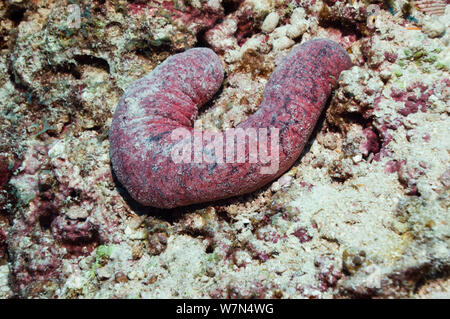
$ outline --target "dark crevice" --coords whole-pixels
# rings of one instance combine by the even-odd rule
[[[214,206],[216,214],[219,220],[222,220],[227,223],[230,224],[232,223],[232,219],[224,208],[225,207],[219,206]]]
[[[336,29],[341,31],[343,36],[355,35],[356,40],[362,39],[362,35],[360,31],[353,21],[343,18],[335,17],[327,8],[327,6],[324,6],[319,14],[319,25],[324,28],[331,28]]]
[[[136,49],[134,50],[135,54],[142,57],[146,59],[151,59],[155,58],[155,54],[158,54],[166,52],[170,52],[172,49],[172,44],[169,42],[154,42],[154,44],[148,43],[150,44],[138,44]]]
[[[93,6],[93,12],[97,15],[107,16],[106,15],[107,8],[105,5],[106,0],[95,0]]]
[[[42,212],[38,219],[40,228],[43,232],[50,231],[52,223],[58,215],[58,211],[56,209],[52,204],[48,205],[43,203],[40,207],[40,208]]]
[[[15,26],[18,26],[22,20],[23,20],[26,9],[15,5],[11,5],[8,9],[6,13],[6,17],[13,22]]]
[[[197,35],[197,41],[195,47],[209,47],[209,45],[207,41],[206,40],[205,33],[210,29],[206,29],[207,28],[200,30],[200,31]]]
[[[320,20],[319,23],[320,26],[326,29],[331,28],[336,29],[341,31],[343,37],[353,35],[355,35],[356,39],[356,40],[360,40],[363,37],[361,33],[355,26],[348,23],[342,23],[341,21],[329,20]]]
[[[341,115],[342,119],[347,123],[351,123],[358,124],[364,128],[368,128],[367,127],[372,125],[372,120],[364,118],[361,113],[357,112],[346,112],[342,114]]]
[[[64,245],[72,245],[75,247],[82,247],[94,243],[102,244],[103,241],[102,241],[100,236],[96,227],[93,227],[91,231],[92,231],[92,235],[89,237],[82,237],[74,239],[66,238],[61,238],[59,242]],[[81,222],[83,221],[81,220],[77,220]]]
[[[86,130],[93,131],[94,131],[102,133],[104,129],[104,126],[102,125],[94,125],[94,126]]]
[[[66,249],[67,253],[63,258],[75,258],[81,256],[86,256],[90,254],[95,248],[104,243],[97,229],[93,229],[93,233],[91,237],[87,238],[80,238],[75,241],[64,239],[57,242]]]
[[[363,130],[369,129],[375,134],[376,138],[370,138],[370,140],[375,142],[378,146],[371,150],[364,158],[368,158],[372,153],[374,156],[380,153],[384,145],[383,143],[384,141],[383,134],[379,130],[373,123],[373,119],[371,117],[365,118],[361,112],[344,112],[339,115],[342,121],[343,126],[327,122],[327,129],[329,132],[336,133],[346,136],[347,131],[345,131],[345,127],[349,127],[353,124],[359,125]],[[369,139],[367,135],[365,137]]]
[[[70,75],[74,77],[77,80],[81,79],[81,74],[76,65],[69,63],[64,63],[64,64],[56,66],[51,66],[50,69],[51,72],[56,74],[59,73]]]
[[[27,86],[24,85],[21,81],[17,79],[16,74],[15,76],[14,72],[10,71],[9,73],[9,77],[10,81],[14,86],[16,90],[23,94],[24,93],[28,90]]]
[[[190,236],[194,238],[205,239],[209,242],[208,243],[205,249],[206,254],[207,253],[213,253],[216,247],[216,244],[214,240],[214,234],[213,234],[206,230],[202,229],[181,229],[179,233],[180,234],[182,234]]]
[[[373,128],[373,119],[369,116],[365,117],[363,114],[367,111],[363,110],[356,112],[350,112],[346,111],[342,112],[337,112],[333,110],[329,110],[323,114],[326,115],[328,111],[331,111],[331,117],[337,117],[341,120],[338,123],[327,120],[326,122],[328,131],[334,133],[339,133],[345,135],[347,133],[343,127],[343,125],[348,124],[357,124],[364,128]],[[329,103],[326,104],[329,105]],[[327,115],[330,116],[330,114]]]
[[[222,5],[224,9],[224,15],[226,16],[233,13],[238,10],[239,7],[242,1],[240,0],[224,0],[222,3]]]
[[[42,231],[45,231],[50,229],[51,224],[54,219],[54,215],[50,213],[51,214],[44,214],[39,217],[39,224]]]
[[[213,241],[209,242],[207,247],[205,249],[205,253],[210,254],[214,252],[215,246],[212,242]]]
[[[417,293],[419,289],[431,281],[443,279],[446,279],[450,277],[450,266],[446,265],[442,265],[441,267],[432,268],[428,270],[428,272],[417,281],[416,286],[414,292]],[[439,265],[439,261],[435,263]]]
[[[69,195],[74,203],[81,203],[82,199],[82,195],[80,191],[75,189],[72,189],[69,194]]]
[[[74,58],[79,65],[90,65],[98,68],[103,70],[108,73],[110,73],[110,68],[109,64],[105,59],[97,57],[90,55],[76,55]]]
[[[208,231],[204,229],[182,228],[179,232],[181,234],[185,234],[191,236],[195,238],[210,238],[214,235]]]
[[[234,34],[239,46],[241,46],[250,38],[255,34],[261,31],[260,29],[260,25],[252,18],[248,16],[242,16],[239,20],[236,32]]]

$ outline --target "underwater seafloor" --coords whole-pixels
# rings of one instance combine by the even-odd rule
[[[424,1],[254,0],[95,0],[44,1],[40,0],[1,0],[0,11],[0,298],[437,298],[449,298],[450,240],[450,112],[449,42],[450,6],[433,12],[416,6]],[[339,84],[300,159],[287,173],[257,192],[236,198],[166,211],[144,207],[131,200],[113,177],[110,166],[108,132],[116,105],[127,86],[173,54],[195,46],[211,47],[223,61],[227,76],[222,89],[196,122],[206,128],[220,130],[235,126],[258,108],[265,84],[281,58],[295,46],[317,36],[334,40],[347,50],[355,66],[341,74]]]

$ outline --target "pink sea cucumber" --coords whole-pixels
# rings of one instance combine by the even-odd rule
[[[279,129],[279,168],[269,174],[261,172],[262,163],[249,161],[249,145],[245,146],[245,163],[234,163],[215,161],[207,163],[193,161],[177,163],[173,161],[171,153],[176,143],[171,135],[178,127],[191,131],[199,107],[211,98],[222,84],[224,73],[220,59],[213,51],[207,48],[194,48],[168,58],[151,72],[130,85],[120,100],[115,112],[110,130],[110,154],[113,169],[118,179],[133,198],[143,205],[161,208],[170,208],[227,198],[252,192],[278,177],[292,166],[301,153],[341,72],[351,67],[352,63],[346,51],[335,42],[325,39],[314,39],[294,48],[281,62],[271,76],[264,91],[262,102],[257,112],[231,130],[269,127]],[[202,140],[201,153],[207,153],[207,142]],[[227,139],[225,132],[221,132],[223,139]],[[272,136],[266,142],[270,144]]]

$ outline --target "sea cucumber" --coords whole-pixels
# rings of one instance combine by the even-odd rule
[[[224,73],[220,59],[210,48],[194,48],[170,57],[145,76],[131,84],[120,99],[113,118],[110,130],[110,154],[112,166],[117,178],[135,200],[146,206],[169,208],[217,200],[253,192],[278,177],[290,168],[301,153],[341,72],[351,67],[352,63],[346,51],[335,42],[325,39],[314,39],[296,47],[282,60],[271,76],[265,88],[262,101],[258,110],[234,128],[227,131],[233,133],[238,129],[257,129],[272,128],[279,129],[278,169],[269,174],[261,171],[262,161],[254,163],[249,160],[249,143],[245,145],[245,163],[218,160],[213,153],[213,162],[175,162],[172,157],[173,150],[179,141],[174,141],[172,132],[183,127],[187,132],[194,132],[193,123],[199,107],[212,98],[222,84]],[[211,155],[206,141],[201,141],[200,152]],[[227,141],[227,133],[221,132],[217,135]],[[270,144],[276,138],[272,136],[263,142]],[[193,136],[191,142],[195,143]]]

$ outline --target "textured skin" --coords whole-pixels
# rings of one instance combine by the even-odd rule
[[[289,169],[301,153],[339,76],[340,72],[351,67],[351,61],[346,52],[335,42],[324,39],[315,39],[294,48],[282,61],[272,74],[264,91],[263,99],[258,111],[236,127],[241,128],[254,128],[275,127],[280,129],[279,169],[272,174],[260,174],[261,163],[216,163],[212,164],[184,163],[177,164],[172,161],[171,151],[174,146],[171,136],[172,130],[182,127],[191,130],[198,108],[212,97],[223,81],[222,63],[212,50],[205,48],[194,48],[169,58],[144,77],[131,84],[122,97],[115,112],[110,131],[110,152],[112,165],[118,179],[134,199],[144,205],[162,208],[169,208],[221,199],[252,192],[273,180]],[[248,146],[245,150],[248,159]]]

